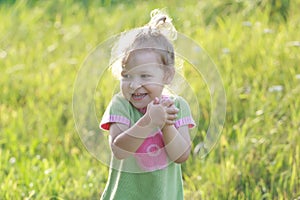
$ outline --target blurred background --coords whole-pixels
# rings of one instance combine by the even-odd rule
[[[213,1],[179,0],[160,1],[106,0],[97,1],[61,0],[52,1],[22,0],[0,0],[0,7],[0,181],[0,199],[99,199],[107,180],[108,168],[88,153],[76,131],[72,110],[72,102],[73,88],[77,73],[88,54],[98,45],[115,34],[143,25],[150,20],[149,12],[156,8],[166,8],[177,30],[199,44],[208,54],[217,66],[222,78],[227,97],[226,118],[222,133],[213,151],[203,159],[199,158],[196,147],[205,137],[210,118],[210,96],[204,83],[192,82],[191,85],[199,97],[200,116],[196,135],[193,141],[194,150],[188,161],[182,165],[185,194],[185,199],[300,199],[300,63],[300,0],[217,0]],[[110,100],[110,92],[102,98],[95,101],[100,114]],[[188,68],[183,70],[186,76],[192,76]]]

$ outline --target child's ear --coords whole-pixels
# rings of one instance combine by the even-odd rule
[[[175,70],[173,66],[166,66],[165,72],[164,75],[164,84],[170,84],[173,79],[175,74]]]

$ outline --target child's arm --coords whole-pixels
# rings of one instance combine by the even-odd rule
[[[166,150],[170,159],[176,163],[180,163],[185,162],[188,158],[190,154],[191,145],[191,141],[189,133],[189,129],[187,125],[186,126],[182,126],[177,129],[176,127],[175,129],[174,123],[168,123],[168,120],[162,130]],[[161,101],[162,105],[167,107],[166,111],[168,116],[176,115],[178,113],[178,109],[174,111],[174,107],[176,109],[175,104],[174,106],[174,101],[170,99],[166,100]]]
[[[185,162],[188,158],[190,154],[190,148],[191,150],[190,142],[191,144],[190,137],[188,128],[187,124],[186,126],[182,126],[177,129],[172,125],[166,125],[162,130],[166,150],[170,159],[177,163],[181,163]]]
[[[128,157],[134,153],[139,147],[147,136],[153,129],[153,127],[149,126],[148,119],[145,117],[143,117],[133,126],[128,129],[128,126],[123,124],[117,123],[115,123],[111,124],[110,129],[110,145],[115,157],[119,159],[124,159]]]
[[[137,150],[143,142],[146,137],[156,128],[163,127],[168,119],[164,106],[158,104],[157,100],[155,100],[147,106],[147,111],[144,116],[137,121],[133,126],[129,128],[125,124],[115,123],[111,124],[110,129],[110,142],[111,148],[116,158],[120,159],[124,159],[136,152]]]

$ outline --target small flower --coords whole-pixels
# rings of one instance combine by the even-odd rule
[[[71,58],[67,60],[68,64],[73,65],[79,64],[78,63],[78,62],[76,58]]]
[[[48,45],[47,50],[48,52],[52,52],[56,49],[58,45],[57,44],[53,44],[49,46]]]
[[[252,25],[253,24],[249,21],[246,21],[242,22],[242,25],[246,27],[251,27]]]
[[[255,138],[251,138],[251,142],[255,144],[256,144],[258,140]]]
[[[297,74],[296,77],[296,79],[300,80],[300,74]]]
[[[274,33],[274,30],[266,28],[265,30],[264,28],[264,33],[266,34],[270,34]]]
[[[265,112],[262,110],[257,110],[256,113],[257,116],[259,116],[263,114]]]
[[[7,52],[3,50],[0,49],[0,59],[4,59],[7,55]]]
[[[46,175],[50,174],[52,171],[52,169],[50,168],[44,171],[45,176]]]
[[[10,165],[11,164],[15,164],[16,162],[16,158],[15,157],[11,157],[9,160]]]
[[[281,85],[276,85],[269,87],[268,91],[271,92],[281,92],[283,90],[283,86]]]
[[[230,49],[228,48],[223,48],[222,51],[223,54],[229,54],[230,53]]]
[[[87,176],[87,177],[91,177],[93,174],[93,170],[91,168],[89,171],[88,169]]]
[[[287,46],[294,47],[300,47],[300,41],[291,41],[287,43]]]

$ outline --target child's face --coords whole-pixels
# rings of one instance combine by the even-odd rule
[[[156,97],[160,98],[168,75],[163,68],[164,67],[158,54],[151,51],[138,51],[140,52],[135,52],[130,55],[126,64],[126,65],[121,74],[122,75],[121,84],[121,90],[124,97],[129,101],[137,108],[144,108]]]

